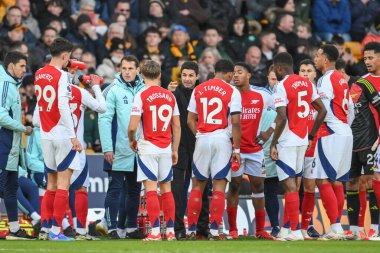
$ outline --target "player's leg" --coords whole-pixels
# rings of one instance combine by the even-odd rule
[[[57,173],[53,171],[48,171],[47,176],[47,182],[46,191],[42,201],[41,208],[41,230],[39,238],[42,240],[47,240],[47,233],[51,230],[54,208],[54,201],[57,188]]]
[[[238,205],[239,203],[239,195],[240,189],[242,182],[242,175],[236,174],[236,172],[232,172],[232,174],[231,181],[229,185],[229,189],[227,197],[227,211],[229,227],[229,236],[233,239],[238,239],[238,232],[236,222]],[[242,162],[241,169],[243,165],[244,166]]]
[[[38,194],[38,187],[29,179],[25,177],[19,177],[18,182],[19,182],[19,186],[17,192],[17,196],[18,206],[21,211],[26,214],[31,218],[31,222],[33,226],[33,228],[36,224],[40,224],[40,218],[41,220],[40,211],[40,204]]]
[[[364,178],[365,184],[364,184],[367,189],[368,194],[369,198],[369,207],[371,219],[370,231],[369,229],[368,233],[368,237],[371,241],[372,238],[378,238],[379,233],[378,229],[379,223],[379,211],[378,204],[372,185],[372,181],[373,175],[371,175],[371,171],[373,173],[372,169],[369,170],[364,170],[364,174],[366,175],[361,176]],[[363,208],[364,216],[367,203],[367,200],[363,198],[361,201],[363,202],[363,206],[365,206],[365,208]]]
[[[209,211],[210,203],[209,199],[212,195],[212,181],[209,179],[204,189],[202,197],[202,205],[197,224],[196,234],[197,238],[202,239],[207,239],[209,235]]]
[[[266,178],[264,182],[265,206],[266,211],[269,218],[272,229],[271,234],[273,237],[277,237],[278,234],[280,230],[279,223],[279,208],[278,195],[277,197],[279,185],[278,184],[278,180],[277,176],[270,178]],[[268,168],[267,171],[268,173]]]
[[[356,235],[358,235],[359,225],[360,202],[359,193],[359,181],[361,176],[362,164],[359,158],[359,152],[352,152],[352,157],[350,173],[349,177],[350,177],[349,181],[346,184],[347,206],[347,210],[350,227],[350,230]]]
[[[126,200],[125,204],[126,208],[126,225],[125,223],[126,231],[126,238],[133,239],[141,239],[145,238],[145,235],[139,232],[137,223],[137,219],[138,211],[140,200],[140,196],[142,184],[139,182],[137,182],[137,165],[135,162],[135,166],[133,172],[126,172],[126,182],[125,186]]]
[[[359,186],[359,194],[360,204],[359,219],[358,223],[359,225],[359,231],[364,231],[364,226],[365,216],[367,205],[367,188],[365,175],[364,177],[362,173],[362,176],[360,177]],[[370,189],[374,194],[372,187],[372,176],[370,176],[371,180],[371,185]]]
[[[126,234],[126,223],[127,213],[126,202],[127,204],[126,197],[127,193],[126,192],[127,188],[126,187],[126,182],[125,180],[122,188],[120,192],[119,201],[119,205],[117,219],[117,233],[120,238],[125,238]]]

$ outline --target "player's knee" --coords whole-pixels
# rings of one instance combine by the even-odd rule
[[[346,186],[348,190],[357,190],[359,186],[359,177],[354,177],[356,178],[350,178],[349,181],[348,181]]]
[[[87,192],[87,188],[84,186],[81,187],[75,191],[79,192]]]
[[[230,192],[232,195],[236,195],[239,194],[240,186],[239,182],[235,181],[231,181],[229,186]]]

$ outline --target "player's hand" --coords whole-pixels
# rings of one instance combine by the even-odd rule
[[[233,153],[231,159],[231,163],[234,159],[237,163],[238,162],[240,168],[241,162],[241,160],[240,153]]]
[[[81,153],[83,149],[81,144],[77,138],[71,138],[71,142],[73,146],[73,148],[71,149],[78,151],[80,153]]]
[[[271,146],[270,151],[270,155],[271,159],[276,161],[279,160],[278,155],[278,154],[277,150],[275,146]]]
[[[114,153],[111,151],[107,152],[104,153],[104,158],[108,163],[112,165],[113,163],[114,157]]]
[[[28,137],[29,136],[33,133],[33,128],[31,126],[27,126],[26,129],[25,133]]]
[[[175,81],[171,82],[170,82],[167,88],[169,91],[174,92],[176,89],[178,85],[179,84]]]
[[[90,79],[91,81],[89,85],[91,86],[89,87],[93,87],[95,85],[100,85],[100,83],[101,77],[97,75],[91,74],[90,75]]]
[[[176,165],[178,162],[178,151],[172,151],[172,165]]]
[[[129,144],[132,150],[136,153],[137,153],[137,141],[135,140],[131,140],[133,141],[129,141]]]
[[[269,138],[270,138],[271,134],[270,134],[267,132],[263,132],[261,131],[259,135],[256,137],[255,142],[257,144],[262,145],[266,143]]]

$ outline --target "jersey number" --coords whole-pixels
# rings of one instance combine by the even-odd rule
[[[51,85],[48,85],[44,87],[43,92],[40,86],[36,85],[35,87],[35,91],[38,93],[37,100],[39,102],[41,98],[42,97],[48,104],[47,108],[46,109],[47,112],[51,112],[50,111],[54,102],[56,98],[56,93],[54,89]],[[40,106],[39,109],[41,111],[44,109]]]
[[[302,112],[297,112],[297,115],[301,118],[305,118],[309,115],[310,109],[309,105],[306,100],[303,100],[303,97],[306,96],[307,96],[307,91],[301,91],[299,92],[298,93],[298,107],[304,107],[304,111]]]
[[[222,120],[220,119],[214,119],[213,117],[222,111],[222,102],[220,98],[215,97],[211,99],[210,100],[209,102],[207,98],[201,98],[200,101],[202,103],[203,107],[203,112],[204,122],[206,122],[208,124],[222,125]],[[214,105],[215,103],[217,106],[215,109],[208,114],[208,106],[210,106]]]
[[[160,121],[164,122],[164,126],[162,127],[162,131],[166,131],[170,122],[171,118],[172,118],[173,110],[169,105],[161,105],[158,109],[157,111],[157,105],[153,105],[149,107],[149,108],[152,113],[152,128],[154,132],[157,131],[157,116]],[[164,111],[168,111],[167,116],[164,116]]]

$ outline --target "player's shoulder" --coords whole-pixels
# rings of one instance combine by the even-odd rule
[[[107,95],[113,92],[113,90],[117,89],[118,88],[117,83],[113,82],[111,84],[106,87],[103,91],[103,95],[106,99],[107,97]]]

